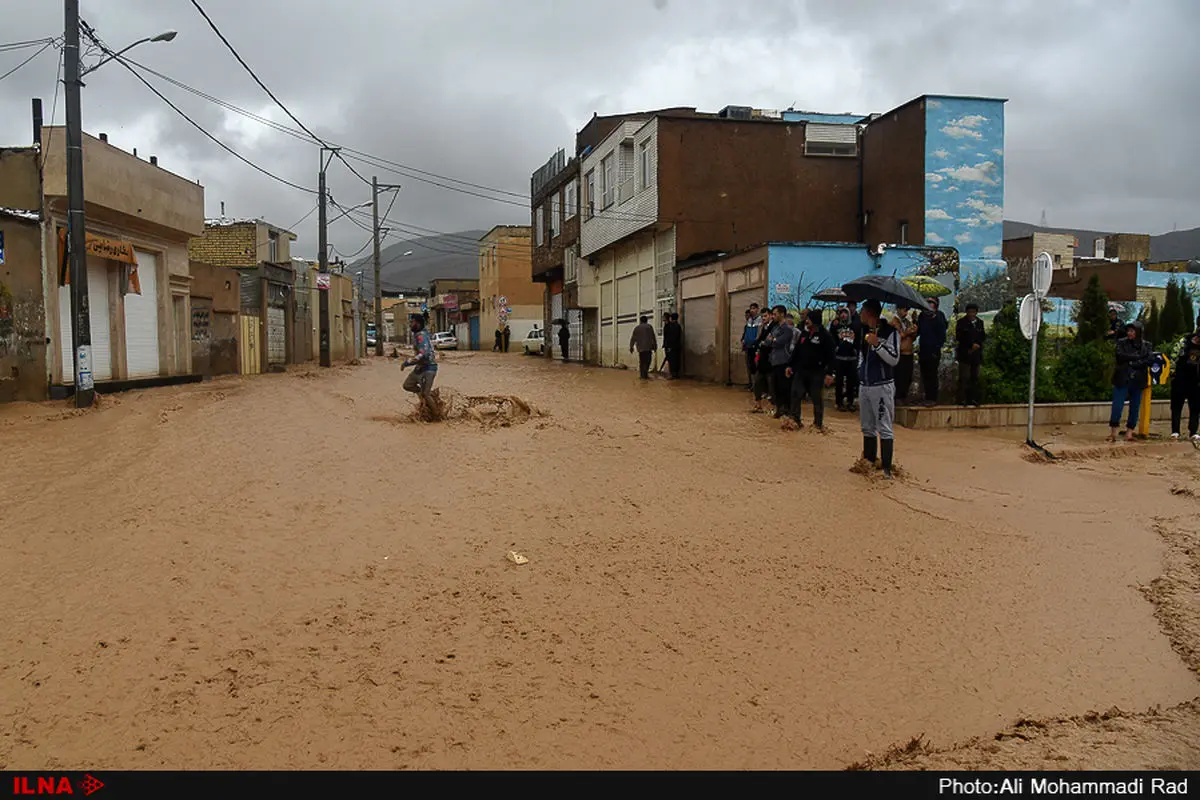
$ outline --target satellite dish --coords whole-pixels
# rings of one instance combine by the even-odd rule
[[[1053,258],[1046,252],[1041,252],[1034,261],[1032,276],[1032,293],[1042,298],[1047,295],[1052,284],[1053,268]]]
[[[1039,298],[1031,294],[1024,297],[1020,306],[1019,313],[1020,327],[1026,338],[1031,340],[1036,336],[1041,324],[1042,318],[1041,303]]]

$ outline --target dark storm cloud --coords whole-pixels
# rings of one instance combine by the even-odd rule
[[[1007,96],[1007,217],[1036,220],[1044,207],[1052,223],[1153,232],[1200,224],[1197,161],[1189,156],[1200,106],[1195,77],[1200,62],[1186,38],[1200,18],[1192,2],[965,3],[955,0],[903,4],[856,0],[726,2],[722,0],[618,0],[604,4],[542,0],[442,0],[438,3],[342,1],[333,15],[325,0],[203,0],[202,4],[268,86],[321,137],[431,172],[522,194],[531,174],[593,114],[676,103],[714,110],[728,103],[881,112],[924,92]],[[117,64],[109,64],[89,78],[84,93],[85,129],[106,132],[117,146],[159,156],[161,165],[205,184],[209,214],[254,215],[288,226],[312,208],[315,198],[273,182],[225,153],[159,101]],[[146,65],[237,105],[294,127],[249,78],[186,0],[83,0],[83,16],[115,47],[168,28],[180,31],[175,42],[140,46],[132,55]],[[315,189],[317,149],[155,81],[163,93],[230,146],[281,177]],[[449,231],[528,221],[525,207],[470,196],[356,163],[362,174],[405,185],[391,217],[418,228]],[[49,51],[0,85],[0,142],[21,143],[29,138],[28,98],[41,96],[49,118],[57,55]],[[6,22],[4,42],[61,32],[62,3],[0,0]],[[328,178],[335,200],[348,207],[368,199],[370,191],[336,161]],[[368,235],[345,219],[334,224],[331,239],[342,254],[357,251]],[[300,226],[296,252],[315,255],[315,215]],[[0,73],[20,60],[0,53]]]

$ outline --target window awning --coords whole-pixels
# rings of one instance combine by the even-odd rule
[[[126,241],[106,238],[90,233],[86,233],[85,252],[90,255],[115,261],[129,265],[127,293],[141,294],[140,282],[137,272],[137,257],[132,243]],[[65,286],[70,284],[70,273],[67,255],[66,228],[58,228],[58,243],[60,267],[59,286]]]

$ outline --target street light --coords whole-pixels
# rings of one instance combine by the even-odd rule
[[[169,42],[174,40],[178,34],[176,30],[168,30],[153,37],[145,38],[138,40],[119,51],[110,54],[96,64],[80,72],[80,78],[94,71],[106,63],[122,55],[135,47],[145,43],[160,42]]]
[[[109,56],[86,70],[81,70],[79,0],[64,0],[64,82],[66,110],[66,166],[68,211],[67,216],[67,247],[69,263],[71,340],[75,396],[75,407],[80,408],[90,407],[94,400],[94,381],[91,360],[91,340],[86,261],[86,222],[84,210],[84,190],[81,103],[82,76],[94,71],[102,65],[144,42],[171,41],[177,35],[175,31],[166,31],[154,37],[140,40],[115,53],[110,52]]]

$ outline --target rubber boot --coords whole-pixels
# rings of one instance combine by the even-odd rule
[[[881,444],[882,466],[884,479],[893,480],[892,470],[891,472],[894,446],[894,440],[890,439],[882,439]]]
[[[875,464],[877,448],[877,439],[873,436],[868,437],[864,436],[863,443],[863,457],[872,467]]]

